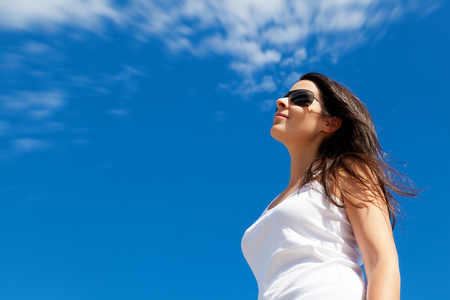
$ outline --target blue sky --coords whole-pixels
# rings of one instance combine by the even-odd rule
[[[404,221],[395,230],[402,275],[402,299],[444,299],[450,296],[446,287],[450,265],[447,215],[450,210],[447,193],[450,143],[448,127],[449,98],[450,6],[444,1],[391,0],[285,1],[228,0],[222,1],[188,0],[170,1],[46,0],[0,1],[0,242],[0,299],[257,299],[256,282],[241,253],[240,242],[243,233],[287,183],[289,174],[289,156],[284,147],[269,136],[276,98],[286,92],[301,74],[311,71],[323,72],[349,86],[366,104],[373,115],[383,149],[396,160],[407,164],[397,166],[424,190],[419,199],[403,199]]]

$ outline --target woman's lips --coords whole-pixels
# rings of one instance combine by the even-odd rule
[[[277,113],[276,112],[275,117],[285,118],[287,119],[290,118],[286,115],[282,113]]]

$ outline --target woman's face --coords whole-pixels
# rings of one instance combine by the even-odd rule
[[[271,134],[274,138],[287,146],[293,144],[291,145],[305,146],[315,141],[319,138],[324,139],[321,134],[326,119],[321,116],[321,107],[322,99],[318,87],[312,81],[306,80],[301,80],[292,86],[291,90],[305,89],[313,92],[318,101],[314,100],[309,107],[302,107],[291,103],[288,98],[281,98],[276,101],[277,111],[274,117],[273,125],[271,129]]]

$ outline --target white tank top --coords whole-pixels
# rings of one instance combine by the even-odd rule
[[[361,255],[350,224],[347,218],[345,210],[334,205],[326,197],[324,189],[316,180],[298,189],[271,210],[266,209],[255,223],[245,231],[242,241],[242,251],[256,278],[259,291],[258,300],[272,300],[328,299],[339,300],[343,299],[358,300],[365,299],[366,283],[363,276]],[[339,199],[333,198],[339,203]]]

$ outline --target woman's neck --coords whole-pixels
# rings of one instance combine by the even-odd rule
[[[318,149],[314,147],[309,148],[305,148],[293,150],[292,151],[288,149],[291,157],[290,178],[289,183],[287,189],[294,187],[297,187],[300,181],[316,158],[317,156]]]

